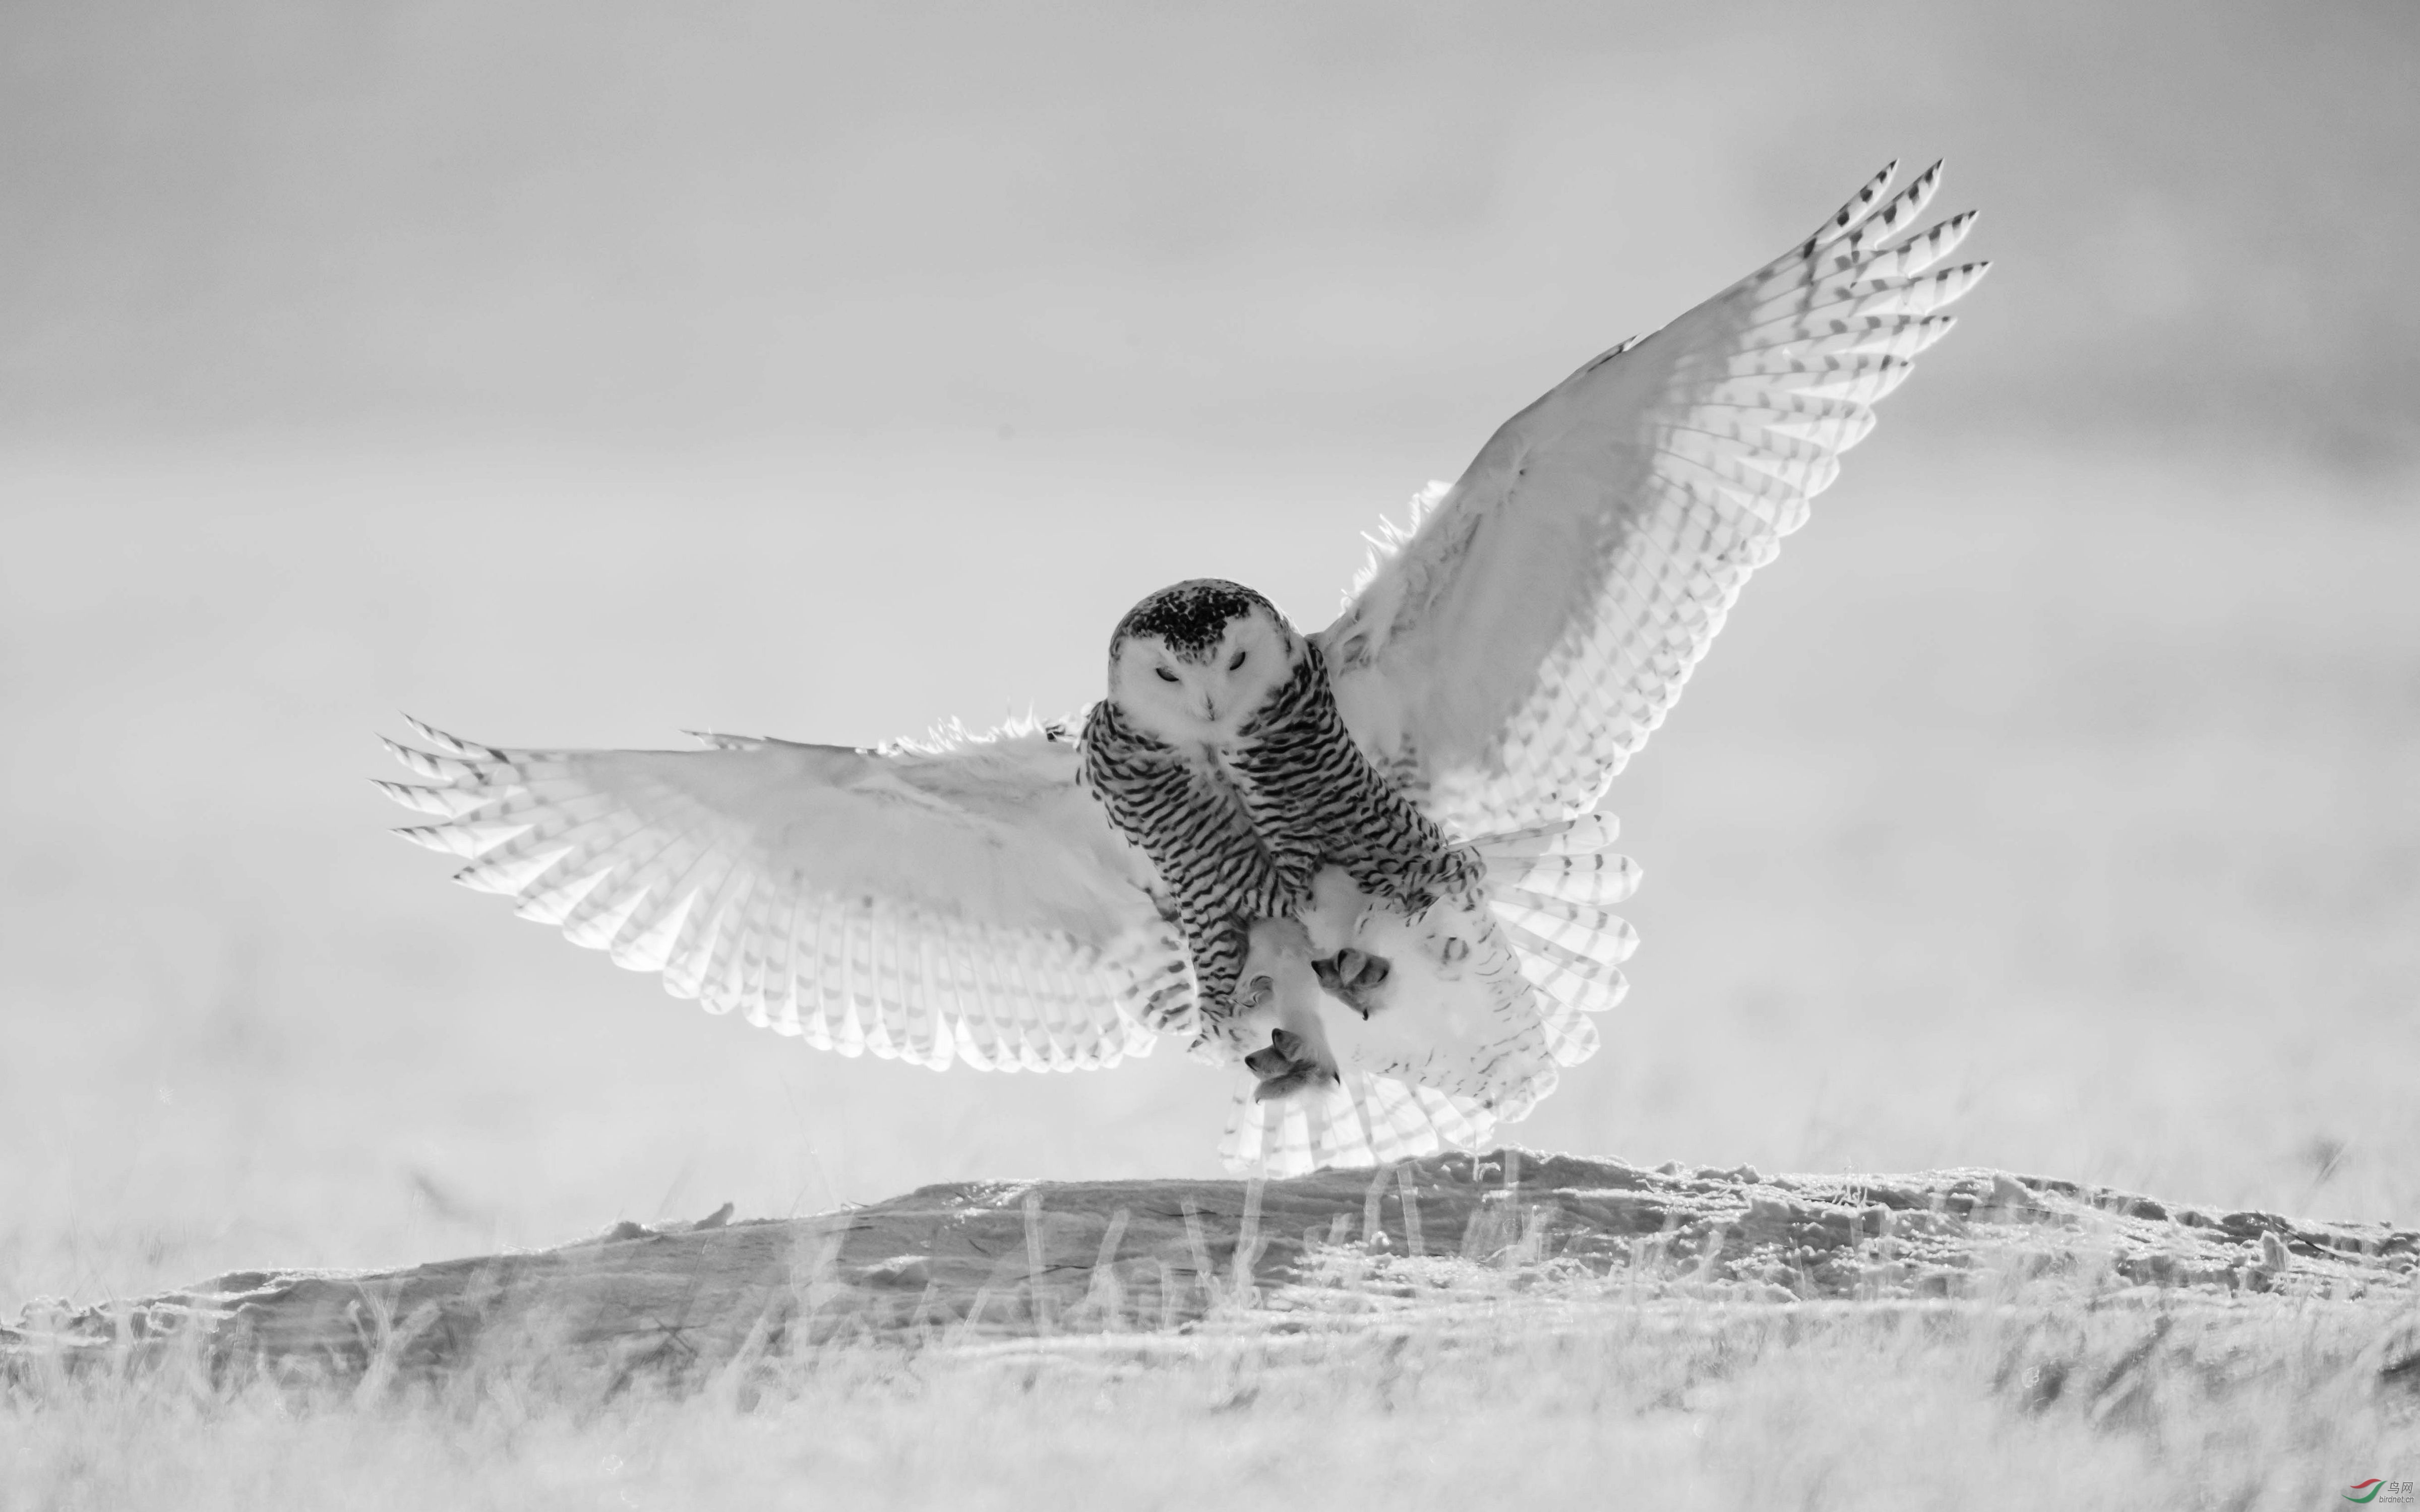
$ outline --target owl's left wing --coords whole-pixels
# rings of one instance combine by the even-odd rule
[[[424,784],[380,782],[388,796],[439,822],[397,831],[417,843],[472,860],[456,880],[518,900],[520,912],[634,970],[660,972],[668,993],[847,1056],[869,1052],[942,1069],[958,1059],[980,1069],[1069,1070],[1114,1065],[1193,1016],[1193,982],[1182,940],[1151,899],[1156,876],[1078,783],[1077,748],[1049,729],[874,750],[719,736],[702,751],[504,750],[413,725],[435,752],[387,743]]]
[[[1938,163],[1886,204],[1887,168],[1807,240],[1661,330],[1597,357],[1502,426],[1452,487],[1419,500],[1409,532],[1391,532],[1342,616],[1320,635],[1341,709],[1358,744],[1439,822],[1466,837],[1545,825],[1587,812],[1671,706],[1749,574],[1771,560],[1874,420],[1871,406],[1907,376],[1911,360],[1951,327],[1938,311],[1971,288],[1987,264],[1930,271],[1966,234],[1971,213],[1909,235],[1939,181]]]

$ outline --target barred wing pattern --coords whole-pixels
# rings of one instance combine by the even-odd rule
[[[456,880],[518,900],[520,912],[634,970],[660,972],[668,993],[847,1056],[870,1053],[940,1069],[1056,1070],[1106,1067],[1148,1052],[1158,1031],[1190,1026],[1193,981],[1181,939],[1152,902],[1150,864],[1112,830],[1094,797],[1078,786],[1075,746],[1041,729],[876,751],[714,735],[701,751],[533,751],[485,748],[413,723],[433,752],[389,741],[389,749],[426,783],[379,783],[390,797],[440,822],[397,831],[417,843],[472,860]]]
[[[1619,965],[1637,949],[1637,937],[1631,924],[1605,909],[1630,897],[1640,881],[1640,870],[1630,857],[1613,852],[1619,824],[1610,814],[1591,814],[1533,829],[1483,839],[1478,846],[1487,864],[1491,911],[1512,943],[1524,975],[1541,996],[1541,1030],[1556,1064],[1571,1067],[1588,1059],[1599,1049],[1600,1037],[1590,1017],[1620,1004],[1629,986]]]
[[[1659,331],[1601,355],[1499,428],[1457,484],[1417,500],[1410,530],[1389,530],[1342,616],[1321,636],[1345,720],[1365,750],[1451,831],[1467,838],[1584,814],[1666,716],[1750,573],[1770,561],[1873,422],[1872,405],[1906,378],[1912,359],[1951,328],[1940,310],[1972,287],[1988,264],[1930,271],[1954,250],[1975,221],[1970,212],[1909,235],[1940,181],[1938,163],[1885,203],[1893,164],[1799,246]]]

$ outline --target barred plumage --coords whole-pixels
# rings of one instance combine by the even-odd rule
[[[1254,918],[1289,917],[1308,900],[1310,873],[1300,870],[1291,882],[1264,832],[1255,825],[1242,794],[1174,748],[1134,730],[1108,699],[1093,706],[1082,735],[1083,778],[1122,833],[1148,855],[1171,898],[1191,958],[1207,1028],[1226,1023],[1246,952],[1245,929]]]
[[[1305,641],[1296,671],[1244,730],[1244,738],[1231,757],[1246,810],[1263,835],[1288,837],[1281,843],[1317,856],[1307,868],[1297,859],[1286,874],[1300,869],[1306,886],[1320,865],[1340,864],[1362,889],[1418,912],[1440,895],[1466,892],[1482,881],[1483,868],[1467,847],[1458,847],[1369,762],[1354,742],[1337,709],[1325,656],[1315,641]]]
[[[1144,599],[1112,635],[1109,692],[1072,742],[1059,724],[858,749],[712,736],[698,753],[489,748],[415,725],[433,750],[391,747],[422,782],[380,787],[433,822],[402,833],[471,861],[457,876],[706,1006],[837,1051],[1004,1070],[1109,1066],[1171,1031],[1252,1071],[1221,1150],[1274,1175],[1481,1143],[1598,1048],[1590,1016],[1621,1003],[1633,932],[1609,912],[1637,883],[1596,802],[1670,708],[1749,574],[1772,559],[1918,355],[1950,329],[1940,309],[1971,289],[1985,265],[1932,271],[1972,227],[1971,214],[1916,229],[1939,166],[1886,201],[1887,169],[1807,239],[1660,331],[1606,350],[1497,430],[1459,480],[1420,496],[1409,530],[1388,529],[1336,623],[1305,638],[1262,596],[1230,582],[1190,581]]]
[[[1198,982],[1203,1047],[1218,1058],[1242,1060],[1259,1081],[1243,1122],[1292,1124],[1284,1103],[1342,1102],[1319,1119],[1310,1153],[1337,1159],[1331,1141],[1370,1149],[1380,1084],[1415,1083],[1445,1094],[1466,1119],[1518,1119],[1554,1086],[1558,1055],[1575,1056],[1592,1041],[1565,1027],[1527,977],[1508,929],[1490,910],[1487,864],[1471,845],[1455,842],[1370,763],[1337,713],[1325,656],[1261,596],[1235,584],[1201,579],[1163,590],[1129,612],[1111,640],[1109,694],[1090,715],[1083,738],[1085,778],[1120,830],[1151,857],[1185,927]],[[1326,995],[1359,1017],[1329,1019],[1317,1005]]]
[[[1326,866],[1340,866],[1360,889],[1417,915],[1444,894],[1467,894],[1483,881],[1484,867],[1467,847],[1459,847],[1372,768],[1337,715],[1324,659],[1312,642],[1291,636],[1295,663],[1289,675],[1238,722],[1233,741],[1188,748],[1144,732],[1113,696],[1093,706],[1081,738],[1084,779],[1126,838],[1148,855],[1173,901],[1193,961],[1206,1031],[1232,1037],[1237,1029],[1235,995],[1248,948],[1247,931],[1256,919],[1301,918],[1312,909],[1314,878]],[[1162,645],[1179,661],[1199,666],[1214,659],[1228,622],[1203,621],[1199,604],[1283,623],[1264,598],[1236,585],[1210,582],[1180,585],[1145,601],[1124,621],[1112,646],[1113,666],[1125,642],[1139,637]],[[1186,627],[1176,638],[1156,633],[1162,625]]]

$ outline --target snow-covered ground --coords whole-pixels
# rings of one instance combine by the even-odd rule
[[[1008,1508],[1070,1505],[1225,1506],[1265,1498],[1315,1506],[1684,1506],[2264,1507],[2317,1504],[2368,1478],[2411,1480],[2420,1406],[2408,1381],[2379,1379],[2395,1307],[2257,1297],[2227,1304],[2102,1296],[2068,1278],[2019,1286],[1990,1304],[1742,1304],[1718,1299],[1642,1301],[1616,1284],[1410,1300],[1308,1324],[1299,1313],[1223,1315],[1185,1335],[1103,1333],[1017,1343],[944,1341],[917,1351],[843,1346],[788,1365],[732,1371],[689,1396],[566,1394],[534,1365],[497,1365],[434,1393],[318,1401],[265,1389],[212,1394],[174,1372],[101,1378],[43,1396],[0,1399],[0,1478],[17,1504],[64,1509],[685,1507]]]

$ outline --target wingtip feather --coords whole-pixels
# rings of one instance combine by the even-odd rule
[[[415,812],[449,819],[457,818],[497,802],[500,795],[449,785],[433,786],[370,779],[372,785],[392,801]]]
[[[380,739],[389,754],[412,774],[435,781],[450,783],[475,775],[476,769],[468,763],[446,756],[429,753],[382,735]]]
[[[1862,186],[1855,194],[1810,235],[1803,245],[1802,255],[1809,255],[1847,237],[1874,207],[1897,173],[1900,160],[1894,158]]]
[[[398,710],[398,715],[413,733],[446,755],[474,761],[503,761],[506,759],[503,751],[468,741],[440,730],[408,713]]]

